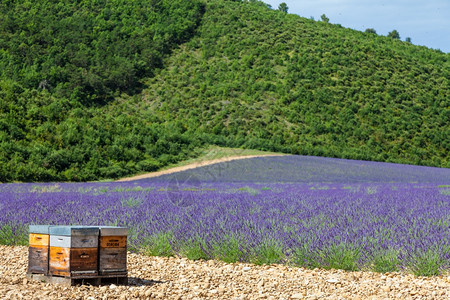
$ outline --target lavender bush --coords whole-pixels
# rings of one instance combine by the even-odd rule
[[[437,275],[450,269],[450,169],[445,169],[298,156],[259,158],[206,167],[154,179],[131,182],[84,183],[0,184],[0,244],[27,244],[27,225],[34,224],[120,225],[130,227],[129,249],[142,252],[152,255],[182,255],[192,259],[218,258],[228,262],[245,261],[259,264],[284,263],[307,267],[339,268],[347,270],[406,271],[419,275]]]

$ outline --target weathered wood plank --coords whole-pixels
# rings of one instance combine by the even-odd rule
[[[49,274],[52,275],[66,276],[70,276],[70,248],[56,247],[50,247],[49,270]]]
[[[50,238],[50,246],[54,247],[71,248],[89,248],[98,247],[98,236],[65,236],[51,235]]]
[[[82,273],[85,271],[92,271],[89,273],[97,273],[98,261],[98,248],[71,248],[70,265],[70,269],[71,273]]]
[[[31,273],[35,273],[47,275],[48,274],[49,264],[49,247],[47,246],[30,246],[29,248],[28,265],[28,272]]]
[[[99,270],[100,274],[103,274],[111,272],[118,273],[122,272],[126,272],[127,268],[127,252],[126,248],[100,248],[99,259]]]
[[[129,231],[127,227],[106,226],[105,226],[99,226],[100,232],[100,236],[127,236]]]
[[[94,226],[50,226],[49,229],[49,235],[70,236],[98,236],[99,234],[99,228]]]
[[[97,248],[98,246],[98,236],[74,236],[72,237],[71,246],[73,248]]]

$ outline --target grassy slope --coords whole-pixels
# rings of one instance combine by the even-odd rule
[[[268,151],[264,151],[248,149],[234,148],[223,147],[211,145],[211,146],[202,149],[196,157],[185,160],[162,168],[163,170],[170,169],[176,167],[199,163],[226,158],[230,158],[242,156],[263,156],[267,155],[282,154]]]
[[[197,149],[193,157],[176,163],[170,164],[154,172],[143,172],[130,177],[119,179],[119,181],[128,181],[147,178],[157,177],[166,174],[170,174],[190,169],[194,169],[202,166],[215,164],[217,163],[231,161],[235,159],[268,156],[282,156],[286,154],[255,150],[250,149],[232,148],[222,147],[211,145],[210,147]]]

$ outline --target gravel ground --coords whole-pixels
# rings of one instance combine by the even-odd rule
[[[391,273],[383,274],[368,272],[348,272],[337,270],[310,270],[279,265],[259,266],[238,263],[229,264],[218,261],[192,261],[182,258],[172,258],[150,257],[132,253],[128,254],[129,286],[106,285],[97,287],[87,285],[72,287],[26,280],[28,247],[20,247],[0,246],[0,299],[155,299],[326,299],[450,299],[450,275],[428,278],[418,278],[409,274]]]

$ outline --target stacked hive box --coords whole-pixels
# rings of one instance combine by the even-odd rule
[[[99,260],[99,271],[101,275],[123,274],[127,274],[127,241],[128,229],[121,227],[108,227],[100,227]]]
[[[75,280],[83,280],[82,284],[89,279],[91,284],[99,284],[108,281],[123,284],[127,284],[127,241],[128,229],[123,227],[101,226],[64,226],[30,225],[30,237],[28,278],[58,283],[75,284]]]
[[[28,268],[28,272],[32,274],[40,274],[47,275],[48,273],[49,244],[49,225],[30,225],[29,230],[29,247]]]
[[[58,276],[73,277],[81,276],[98,275],[98,243],[99,229],[94,227],[55,226],[49,227],[50,240],[49,274]]]

